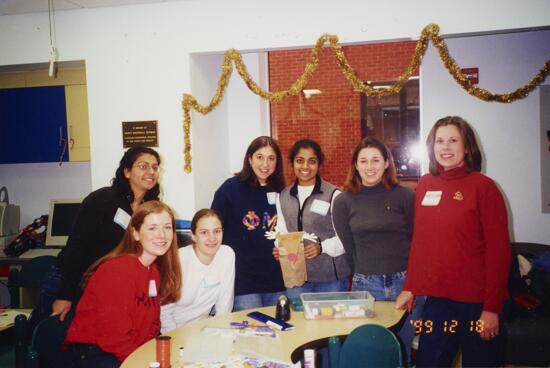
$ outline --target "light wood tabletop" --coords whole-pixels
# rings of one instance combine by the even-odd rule
[[[326,339],[332,336],[348,335],[353,329],[364,324],[376,324],[386,327],[391,327],[399,323],[404,314],[404,310],[395,310],[395,302],[382,302],[376,301],[374,309],[374,317],[370,318],[337,319],[327,320],[309,320],[304,318],[304,313],[292,311],[289,323],[293,324],[296,328],[286,331],[277,331],[279,347],[271,358],[284,362],[291,363],[293,352],[297,351],[295,357],[302,357],[301,348],[313,342]],[[173,368],[179,368],[176,362],[181,361],[179,354],[179,347],[185,347],[187,339],[191,335],[199,333],[204,327],[221,328],[229,328],[231,322],[237,322],[248,321],[252,324],[259,324],[245,315],[254,310],[262,312],[271,316],[275,315],[275,306],[235,312],[213,317],[183,326],[165,334],[172,337],[171,348],[171,360]],[[131,354],[122,364],[121,368],[130,368],[147,367],[148,363],[156,360],[156,343],[154,339],[143,345]]]
[[[20,314],[24,315],[28,318],[32,311],[31,309],[4,309],[0,314],[0,332],[9,329],[14,326],[15,317]]]

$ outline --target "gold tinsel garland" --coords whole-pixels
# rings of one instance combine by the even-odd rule
[[[369,96],[383,97],[400,92],[402,88],[419,66],[427,48],[430,38],[438,51],[440,58],[451,75],[455,80],[467,93],[484,101],[495,101],[503,103],[509,103],[524,98],[538,85],[543,82],[550,71],[550,60],[548,60],[530,82],[510,93],[500,94],[494,94],[487,90],[473,85],[467,77],[461,72],[460,68],[449,54],[445,41],[439,36],[439,26],[435,24],[430,24],[423,29],[416,45],[413,57],[410,64],[403,74],[397,78],[396,82],[392,86],[376,89],[370,86],[357,77],[354,71],[347,61],[337,36],[326,34],[318,39],[302,74],[287,90],[272,92],[264,90],[254,82],[248,73],[239,52],[234,49],[230,49],[225,52],[222,67],[222,73],[217,84],[216,92],[208,105],[201,105],[191,94],[184,94],[182,104],[184,115],[184,147],[185,173],[191,173],[191,143],[190,139],[191,121],[191,108],[204,115],[214,110],[221,101],[233,69],[231,61],[235,64],[238,73],[252,92],[269,101],[281,101],[287,97],[299,94],[305,86],[318,65],[318,59],[319,53],[324,44],[328,43],[334,54],[337,62],[346,78],[355,89]]]

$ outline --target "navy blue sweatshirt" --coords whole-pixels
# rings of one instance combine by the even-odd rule
[[[285,291],[279,262],[274,259],[272,252],[274,241],[265,238],[265,232],[275,230],[277,215],[275,203],[275,194],[271,205],[268,201],[268,188],[259,186],[255,187],[240,181],[236,175],[226,180],[215,193],[211,208],[215,210],[222,216],[224,223],[224,236],[223,243],[228,245],[234,250],[236,262],[235,289],[235,296],[256,293],[267,293]]]

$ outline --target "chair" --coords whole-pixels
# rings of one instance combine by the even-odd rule
[[[378,367],[403,367],[403,362],[400,343],[395,335],[388,329],[379,325],[367,324],[356,328],[349,334],[342,346],[340,353],[338,368]]]
[[[47,255],[48,256],[40,256],[29,260],[22,265],[20,270],[16,269],[11,269],[8,279],[8,287],[10,288],[11,298],[11,308],[22,308],[21,288],[27,288],[39,290],[43,280],[51,268],[55,261],[56,257]],[[23,306],[33,308],[38,302],[38,294],[36,294],[31,298],[30,305]]]
[[[71,310],[67,315],[64,321],[61,322],[58,315],[48,317],[40,322],[36,327],[33,333],[32,338],[31,348],[27,356],[27,362],[31,359],[38,357],[40,368],[53,368],[66,367],[70,366],[70,356],[69,352],[63,350],[63,344],[69,327],[74,314]]]
[[[506,345],[506,354],[505,361],[506,365],[523,366],[535,366],[546,367],[550,365],[550,355],[547,351],[550,347],[550,305],[544,303],[539,307],[533,309],[523,308],[512,301],[509,315],[505,321],[506,333],[505,337]],[[533,243],[511,242],[513,256],[509,284],[510,295],[512,299],[522,292],[533,291],[531,287],[527,285],[520,275],[517,257],[519,253],[530,260],[540,256],[545,252],[550,250],[550,245]]]

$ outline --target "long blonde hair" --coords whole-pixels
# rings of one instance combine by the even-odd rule
[[[115,257],[126,255],[132,255],[138,257],[143,253],[143,245],[133,237],[133,230],[139,231],[145,219],[149,214],[167,212],[171,217],[173,233],[173,240],[168,250],[164,255],[157,257],[154,263],[158,266],[160,277],[160,301],[161,305],[175,302],[180,299],[181,293],[182,279],[181,270],[178,253],[177,239],[175,231],[175,221],[173,212],[169,206],[159,201],[149,201],[140,205],[133,214],[127,228],[123,239],[120,244],[110,252],[93,263],[85,272],[83,278],[83,287],[85,287],[93,273],[97,270],[100,265]]]

